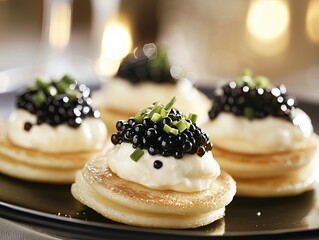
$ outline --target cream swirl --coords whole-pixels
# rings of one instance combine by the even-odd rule
[[[144,151],[144,155],[136,162],[131,159],[130,154],[135,150],[130,143],[124,143],[114,146],[107,154],[107,159],[109,168],[120,177],[126,180],[134,182],[153,189],[172,190],[183,192],[190,192],[201,191],[209,188],[211,184],[220,174],[220,168],[218,164],[214,159],[210,151],[205,153],[203,157],[187,154],[181,159],[176,159],[173,157],[164,157],[160,155],[151,156],[145,149]],[[154,168],[154,161],[158,160],[162,162],[162,167],[159,169]]]
[[[270,116],[262,119],[256,119],[250,120],[241,116],[235,116],[234,114],[222,112],[215,119],[205,123],[202,127],[210,136],[215,145],[231,151],[253,154],[262,154],[293,150],[303,147],[306,143],[306,139],[310,136],[313,131],[313,127],[309,116],[303,111],[298,108],[294,110],[292,117],[293,123],[282,119]]]
[[[103,122],[99,119],[89,117],[84,119],[78,128],[72,128],[65,124],[62,124],[55,127],[44,123],[40,125],[36,125],[36,115],[34,115],[25,110],[18,109],[12,113],[9,118],[8,135],[10,141],[19,146],[44,152],[55,153],[60,153],[92,151],[100,150],[105,145],[107,133],[107,130]],[[28,132],[24,128],[24,124],[27,122],[34,124]]]
[[[157,84],[153,82],[146,81],[137,84],[133,84],[121,78],[115,78],[110,80],[102,90],[97,94],[95,99],[98,105],[114,109],[121,112],[134,113],[138,112],[145,104],[145,102],[168,102],[174,95],[178,100],[175,107],[182,111],[191,112],[197,114],[199,117],[199,122],[203,122],[209,118],[207,113],[210,106],[210,101],[205,95],[195,88],[191,82],[187,79],[180,79],[176,84],[166,83]]]

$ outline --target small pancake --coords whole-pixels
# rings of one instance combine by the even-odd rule
[[[17,161],[4,155],[0,154],[0,172],[9,176],[17,178],[28,181],[37,182],[49,183],[60,184],[69,184],[74,182],[75,177],[76,173],[81,169],[77,168],[55,168],[45,167],[39,166]]]
[[[101,157],[87,163],[83,171],[83,177],[95,190],[105,197],[110,198],[114,201],[127,205],[131,208],[139,210],[151,211],[165,213],[170,213],[187,214],[202,213],[218,209],[228,204],[232,199],[235,192],[235,182],[228,174],[224,172],[216,179],[208,190],[198,192],[188,193],[164,190],[156,190],[145,187],[139,184],[124,180],[111,171],[107,166],[106,157]]]
[[[185,215],[174,214],[156,213],[147,212],[135,210],[108,199],[98,193],[86,182],[80,172],[76,178],[76,182],[72,185],[71,192],[76,199],[86,205],[98,212],[102,215],[114,221],[121,222],[130,225],[142,227],[159,228],[178,229],[193,228],[203,226],[215,221],[223,217],[225,209],[224,207],[220,209],[203,214]]]
[[[312,159],[310,163],[296,170],[290,171],[285,174],[279,176],[263,178],[254,179],[244,178],[236,178],[237,186],[237,195],[240,196],[263,197],[277,197],[298,195],[302,193],[313,189],[315,185],[319,183],[319,150],[317,150]],[[262,169],[259,171],[263,171]]]
[[[0,120],[0,172],[10,176],[20,178],[24,180],[52,183],[64,184],[68,184],[73,182],[75,178],[75,173],[79,170],[90,160],[98,155],[103,154],[106,150],[105,146],[101,151],[91,152],[63,153],[52,153],[42,152],[17,146],[10,141],[7,136],[7,122],[4,120]]]
[[[210,189],[199,192],[187,193],[164,190],[158,190],[150,189],[141,185],[121,179],[107,167],[105,158],[99,158],[89,162],[83,170],[82,174],[78,174],[75,182],[72,186],[72,193],[75,198],[92,208],[106,217],[116,221],[125,223],[130,225],[159,228],[193,228],[206,225],[220,218],[224,215],[224,209],[231,201],[236,191],[236,185],[233,179],[224,171],[212,185]]]
[[[268,154],[244,154],[236,152],[232,152],[221,148],[215,145],[214,146],[213,155],[223,169],[231,174],[235,178],[263,178],[272,176],[276,176],[284,174],[290,171],[294,171],[299,168],[308,164],[312,160],[314,155],[318,148],[319,142],[318,137],[315,133],[309,137],[307,147],[301,149],[297,149],[293,151],[280,152],[276,153]]]

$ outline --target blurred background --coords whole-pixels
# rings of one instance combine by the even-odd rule
[[[319,102],[319,0],[209,0],[205,1],[187,0],[53,0],[0,0],[0,92],[11,90],[13,83],[22,83],[37,75],[59,76],[67,72],[84,81],[89,82],[108,78],[116,72],[120,60],[137,46],[150,42],[164,43],[169,48],[169,56],[172,63],[181,66],[196,76],[198,85],[209,86],[216,84],[216,82],[238,76],[246,66],[251,68],[255,74],[268,76],[275,84],[285,83],[290,91],[298,96]]]

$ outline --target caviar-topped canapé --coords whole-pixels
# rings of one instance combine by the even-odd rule
[[[37,116],[36,124],[39,125],[46,123],[54,127],[62,124],[66,124],[72,128],[76,128],[80,126],[83,120],[87,117],[99,118],[100,114],[98,110],[91,106],[92,101],[90,97],[90,89],[83,84],[79,85],[72,77],[66,75],[57,81],[53,80],[49,82],[42,80],[38,78],[33,85],[31,85],[22,93],[17,97],[17,108],[23,109]],[[28,132],[34,124],[26,122],[23,128]]]
[[[127,80],[134,84],[147,81],[152,81],[158,83],[176,83],[177,80],[172,76],[171,71],[171,66],[169,63],[166,50],[163,47],[157,48],[155,44],[151,43],[143,46],[143,48],[137,47],[134,52],[125,57],[121,63],[116,76]]]
[[[125,121],[118,121],[116,125],[118,132],[112,135],[111,139],[113,144],[117,145],[124,142],[132,144],[136,149],[132,155],[131,158],[136,161],[143,152],[141,149],[147,150],[150,155],[172,156],[178,159],[182,158],[186,154],[196,154],[201,157],[208,151],[212,150],[212,144],[207,136],[196,124],[197,115],[191,114],[187,117],[178,110],[172,107],[177,98],[173,98],[166,106],[160,103],[154,103],[151,107],[141,110],[135,116]],[[160,163],[154,163],[154,168],[160,168]]]
[[[271,84],[267,78],[263,76],[258,76],[253,78],[251,70],[245,70],[242,76],[235,80],[230,82],[215,90],[215,94],[213,100],[213,105],[209,113],[210,119],[214,119],[222,112],[229,112],[239,116],[243,116],[249,119],[256,119],[264,118],[268,116],[278,117],[289,121],[293,120],[292,114],[293,110],[297,107],[295,99],[287,95],[286,87],[283,84],[278,87]]]

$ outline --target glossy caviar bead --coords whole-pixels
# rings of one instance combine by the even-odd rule
[[[118,131],[122,130],[123,124],[124,126],[124,121],[120,120],[116,123],[116,128]]]
[[[24,129],[27,131],[30,131],[31,127],[32,129],[32,124],[30,122],[26,122],[24,125]]]
[[[162,168],[163,164],[160,160],[155,160],[153,164],[153,165],[155,169],[159,169]]]
[[[111,139],[111,140],[114,145],[119,144],[119,138],[117,134],[112,134]]]
[[[156,155],[158,152],[155,147],[151,146],[148,148],[148,153],[151,155]]]

